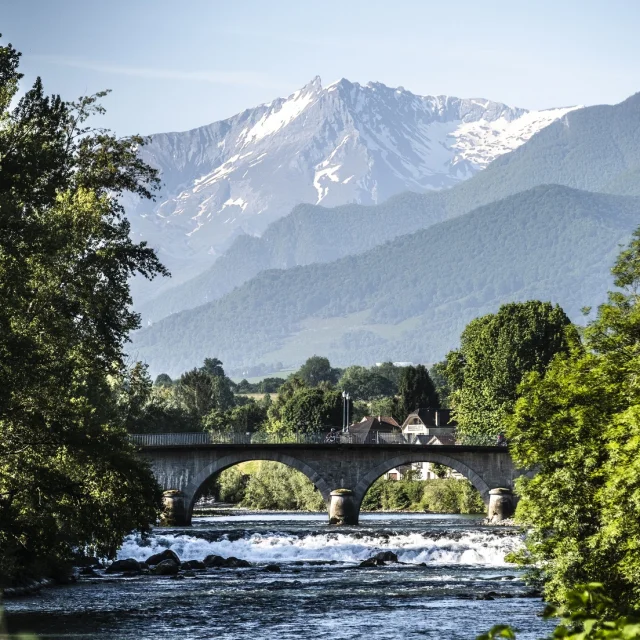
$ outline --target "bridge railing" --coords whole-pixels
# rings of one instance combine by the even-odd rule
[[[144,447],[172,447],[179,446],[184,447],[217,444],[251,445],[274,444],[337,444],[398,445],[428,445],[434,436],[422,434],[389,433],[380,431],[371,431],[366,434],[348,434],[337,430],[333,432],[325,431],[311,434],[305,433],[286,435],[272,434],[260,432],[251,433],[219,432],[133,434],[129,437],[137,445]],[[434,444],[463,445],[493,445],[496,443],[485,439],[481,442],[458,442],[449,437],[446,442],[434,442]]]

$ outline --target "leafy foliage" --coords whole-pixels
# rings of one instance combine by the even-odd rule
[[[564,638],[568,640],[634,640],[640,637],[640,622],[626,617],[609,618],[610,613],[615,607],[615,602],[609,597],[605,595],[601,584],[597,583],[576,586],[575,590],[568,592],[566,606],[559,608],[548,606],[543,614],[546,619],[559,619],[559,624],[548,639]],[[495,626],[488,632],[479,636],[476,640],[493,640],[499,638],[505,638],[513,640],[517,638],[516,632],[508,625],[501,624]]]
[[[577,340],[577,334],[561,307],[537,301],[514,303],[502,306],[496,314],[490,314],[473,320],[462,333],[460,349],[448,353],[445,373],[452,390],[450,398],[458,424],[457,431],[462,438],[478,440],[485,437],[488,444],[495,443],[497,435],[505,430],[507,417],[511,414],[518,395],[518,386],[525,375],[531,371],[543,373],[555,354],[568,352],[571,343]]]
[[[524,468],[535,468],[539,471],[534,478],[520,480],[518,487],[521,498],[517,513],[519,519],[530,529],[529,548],[532,558],[541,568],[547,597],[553,601],[568,602],[570,592],[579,584],[594,580],[602,583],[620,611],[640,611],[640,555],[637,550],[640,539],[640,465],[640,399],[637,382],[640,370],[640,229],[619,258],[613,270],[617,287],[584,332],[584,345],[577,344],[567,353],[558,354],[545,373],[533,372],[524,379],[507,434],[515,461]]]
[[[397,392],[397,387],[392,381],[385,377],[379,372],[377,367],[369,368],[357,365],[346,368],[340,377],[337,386],[339,390],[347,392],[355,399],[368,401],[388,396],[392,396]]]
[[[481,513],[485,512],[485,506],[477,490],[466,480],[459,480],[452,478],[447,478],[435,480],[421,480],[409,478],[394,480],[381,477],[370,487],[362,503],[362,509],[366,511],[384,510],[389,511],[399,510],[426,511],[437,513]]]
[[[254,472],[244,475],[237,465],[221,472],[216,481],[219,500],[233,502],[250,509],[321,511],[326,508],[323,498],[304,474],[281,463],[263,461],[256,463]]]
[[[399,388],[399,395],[398,410],[401,416],[405,418],[409,414],[419,408],[439,408],[440,404],[438,395],[432,382],[427,369],[424,365],[418,365],[405,368],[400,379]]]
[[[281,388],[277,398],[268,410],[268,420],[266,428],[269,432],[289,435],[318,432],[329,427],[342,427],[343,399],[340,392],[335,390],[317,387],[308,387],[299,378],[295,377],[287,381]]]
[[[11,102],[17,92],[19,54],[9,45],[0,47],[0,329],[0,370],[3,382],[0,392],[0,574],[4,580],[55,571],[70,561],[75,550],[90,549],[94,554],[113,555],[126,534],[133,529],[147,530],[156,517],[161,493],[148,467],[140,461],[128,440],[125,426],[129,418],[111,384],[125,371],[123,348],[129,332],[138,327],[138,316],[132,312],[128,281],[136,273],[149,277],[165,273],[152,250],[131,240],[119,196],[128,192],[147,199],[157,183],[156,172],[138,159],[137,150],[144,140],[138,137],[119,139],[107,131],[87,128],[86,119],[104,112],[97,101],[104,93],[67,104],[59,96],[46,97],[40,78],[11,109]],[[126,392],[132,414],[139,411],[139,400],[148,390],[144,371],[140,368],[131,374]]]
[[[329,360],[325,357],[314,355],[306,360],[306,362],[298,369],[297,375],[303,382],[309,386],[317,386],[324,382],[327,383],[336,383],[341,372],[331,367]]]

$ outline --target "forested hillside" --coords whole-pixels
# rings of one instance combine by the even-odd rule
[[[640,199],[584,192],[560,186],[541,186],[472,211],[468,214],[397,239],[363,253],[330,263],[263,272],[220,300],[171,316],[134,336],[131,354],[148,362],[154,372],[176,373],[198,362],[204,353],[217,353],[230,368],[262,362],[301,360],[315,351],[324,353],[339,365],[357,361],[364,363],[393,359],[436,361],[455,344],[464,325],[474,317],[496,310],[500,303],[535,298],[559,303],[575,320],[581,307],[601,301],[609,285],[609,270],[621,242],[625,241],[639,220]]]
[[[366,251],[398,236],[422,229],[443,220],[467,213],[475,208],[541,184],[560,184],[581,189],[624,195],[640,195],[640,93],[617,105],[591,107],[570,112],[557,122],[545,128],[516,150],[499,158],[481,173],[449,190],[426,194],[404,193],[376,206],[346,205],[332,209],[311,205],[300,205],[289,215],[272,224],[261,237],[241,236],[210,269],[193,279],[171,289],[139,307],[144,320],[156,321],[172,313],[197,306],[220,297],[265,269],[276,268],[280,269],[320,262],[327,262]]]

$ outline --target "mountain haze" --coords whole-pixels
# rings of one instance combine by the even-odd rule
[[[601,303],[611,285],[609,269],[620,246],[640,220],[640,199],[593,193],[548,184],[498,201],[461,216],[399,238],[356,256],[349,256],[333,262],[263,272],[217,301],[169,317],[135,335],[131,354],[148,362],[153,371],[176,374],[212,354],[220,357],[231,370],[260,362],[297,363],[315,352],[328,355],[336,364],[367,363],[388,359],[435,361],[457,342],[461,330],[471,318],[497,309],[501,303],[536,298],[561,304],[574,318],[582,306]]]

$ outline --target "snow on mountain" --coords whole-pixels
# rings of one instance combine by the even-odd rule
[[[564,108],[535,112],[481,99],[465,99],[443,96],[417,96],[406,90],[372,82],[364,86],[343,79],[323,88],[318,78],[286,98],[280,98],[219,122],[186,132],[156,134],[142,152],[146,160],[161,170],[164,188],[156,204],[131,200],[126,203],[134,234],[149,241],[174,274],[173,284],[204,270],[238,233],[260,234],[270,222],[286,214],[299,202],[334,206],[351,202],[374,204],[402,191],[423,191],[447,188],[473,175],[497,157],[518,147],[536,133],[572,109]]]

